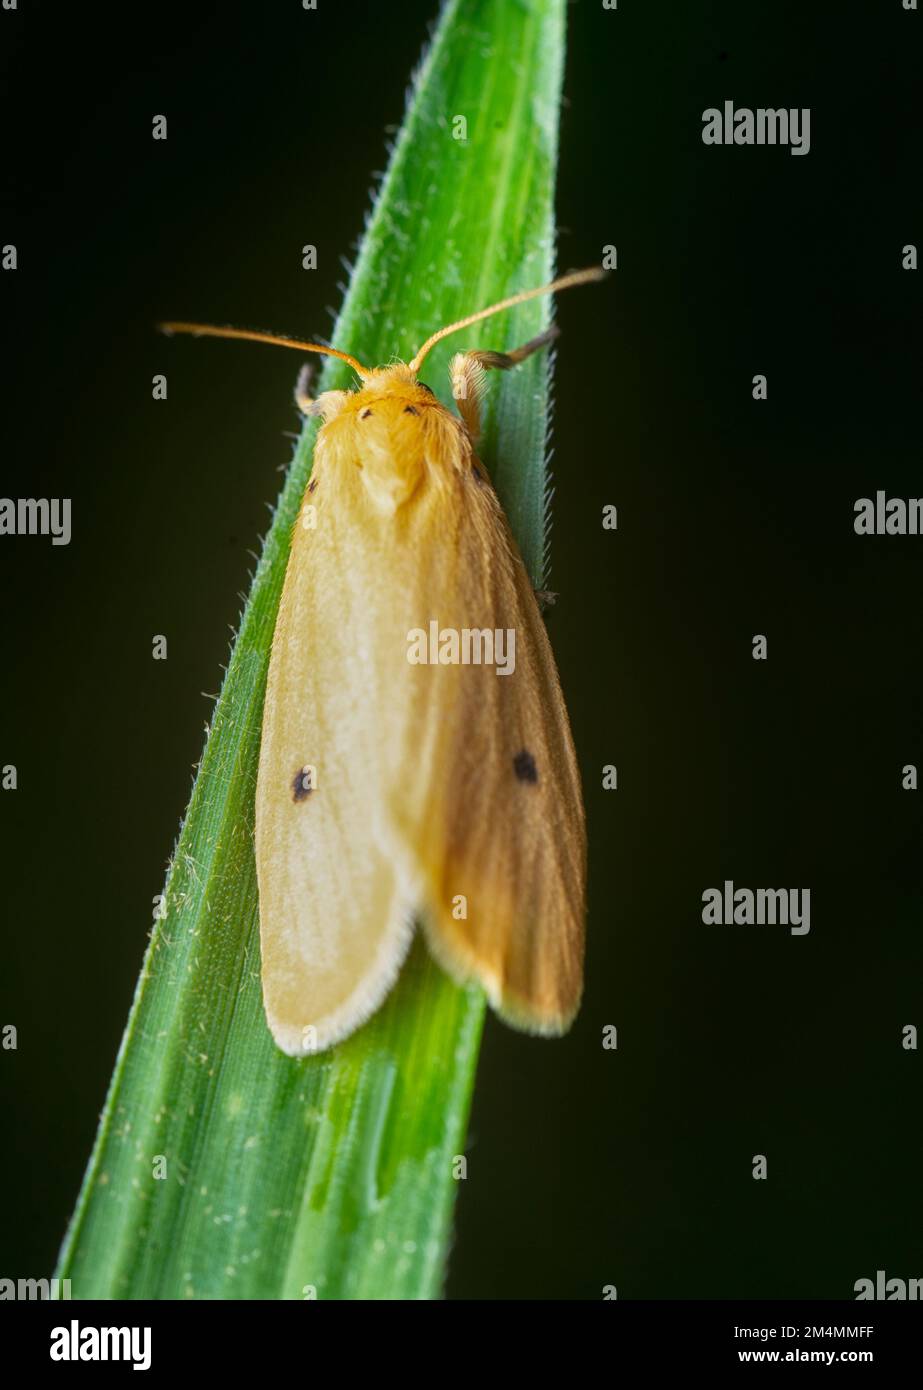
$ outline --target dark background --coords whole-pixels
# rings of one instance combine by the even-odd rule
[[[849,1297],[860,1276],[922,1277],[920,1054],[901,1049],[901,1027],[921,1023],[921,793],[900,790],[901,766],[923,762],[919,601],[923,537],[857,538],[852,525],[857,496],[922,494],[919,461],[919,277],[901,269],[901,246],[921,240],[915,76],[922,16],[888,3],[622,4],[616,14],[586,0],[571,7],[558,200],[561,268],[592,262],[615,242],[620,270],[605,291],[562,296],[556,382],[552,632],[586,783],[591,871],[586,1005],[570,1037],[551,1045],[518,1036],[489,1019],[473,1107],[471,1177],[461,1190],[448,1290],[455,1297],[593,1297],[614,1283],[621,1298]],[[1,795],[3,939],[0,1021],[19,1025],[20,1050],[3,1061],[1,1275],[48,1275],[81,1179],[211,704],[256,549],[290,453],[292,367],[282,354],[230,345],[185,354],[180,372],[150,325],[169,315],[325,335],[383,152],[436,4],[323,4],[307,21],[299,3],[128,7],[27,4],[0,17],[4,87],[1,241],[19,245],[20,270],[0,277],[7,355],[0,393],[4,495],[73,497],[71,546],[18,536],[0,541],[3,648],[0,762],[18,764],[20,790]],[[700,113],[728,98],[743,106],[810,106],[812,150],[704,147]],[[812,889],[812,931],[701,925],[701,892],[723,883]],[[149,391],[154,371],[170,373],[170,410],[183,412],[183,446]],[[170,660],[151,662],[151,633],[169,634]],[[170,140],[150,140],[151,114],[169,113]],[[317,244],[320,269],[306,277],[297,249]],[[768,374],[769,401],[751,400],[753,373]],[[618,764],[619,791],[601,791],[603,764]],[[752,634],[768,635],[769,661],[751,660]],[[769,1181],[752,1181],[753,1154],[768,1155]],[[619,531],[601,529],[605,503],[619,506]],[[601,1049],[603,1025],[618,1025],[618,1052]]]

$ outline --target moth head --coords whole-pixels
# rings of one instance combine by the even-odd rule
[[[430,387],[418,381],[407,364],[399,363],[387,367],[369,370],[354,390],[333,390],[321,393],[306,408],[306,414],[322,417],[324,424],[348,417],[357,423],[388,421],[393,424],[399,416],[422,417],[426,410],[435,407],[442,409],[437,397]]]

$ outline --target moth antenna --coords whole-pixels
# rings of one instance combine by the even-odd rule
[[[593,266],[579,271],[570,272],[546,285],[517,293],[489,307],[465,317],[440,329],[425,342],[409,365],[411,372],[417,373],[425,357],[434,346],[448,335],[488,317],[531,299],[572,287],[601,280],[607,278],[607,272],[600,267]]]
[[[334,357],[347,363],[364,379],[370,371],[350,355],[333,348],[264,332],[186,322],[170,321],[157,324],[157,329],[166,334],[183,333],[192,335],[252,341],[291,348],[303,352],[311,352]]]

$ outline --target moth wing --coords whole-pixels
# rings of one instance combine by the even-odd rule
[[[392,821],[421,883],[423,919],[432,953],[458,981],[478,980],[496,1011],[511,1025],[536,1033],[557,1034],[566,1030],[579,1007],[582,985],[586,858],[585,825],[578,768],[556,666],[534,591],[496,496],[463,440],[451,507],[443,500],[440,550],[430,563],[432,527],[423,520],[418,541],[418,613],[446,632],[492,634],[494,665],[460,661],[411,667],[415,675],[405,705],[408,736],[402,777],[393,784]],[[487,654],[486,637],[468,638],[468,655]]]
[[[358,525],[344,554],[344,525],[354,518],[355,498],[332,495],[317,504],[322,519],[311,532],[296,526],[273,642],[266,694],[256,800],[256,857],[259,888],[263,998],[268,1023],[279,1048],[294,1057],[325,1049],[355,1030],[380,1005],[396,976],[412,937],[414,892],[401,865],[395,862],[378,810],[383,806],[375,710],[376,660],[368,645],[376,617],[364,601],[374,577]],[[316,446],[314,474],[323,487],[336,481],[328,456],[320,440]]]

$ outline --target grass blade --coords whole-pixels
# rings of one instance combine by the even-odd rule
[[[87,1173],[57,1270],[77,1298],[294,1298],[429,1297],[440,1292],[456,1182],[452,1159],[462,1151],[485,1006],[480,991],[452,986],[417,943],[387,1004],[357,1035],[322,1057],[293,1062],[274,1047],[261,1011],[253,804],[266,670],[291,531],[310,468],[314,425],[300,441],[259,563],[167,879],[164,916],[152,935]],[[563,0],[451,0],[442,12],[362,243],[333,342],[369,364],[409,356],[433,328],[519,288],[549,280],[553,269],[553,196],[563,45]],[[547,362],[533,358],[511,375],[492,378],[483,449],[533,578],[540,583],[545,526]],[[464,346],[510,347],[538,333],[548,320],[549,302],[537,300],[438,347],[422,375],[445,400],[447,357]],[[349,370],[328,360],[320,389],[349,385]],[[283,362],[279,390],[289,389]]]

